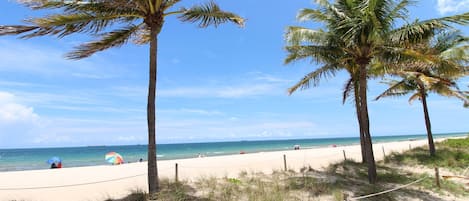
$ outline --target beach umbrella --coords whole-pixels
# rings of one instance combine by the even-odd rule
[[[52,157],[46,161],[48,162],[46,163],[50,164],[54,163],[57,164],[62,162],[60,158],[56,156]]]
[[[115,152],[110,152],[105,155],[105,160],[110,163],[115,164],[120,164],[124,162],[123,157],[119,154]]]

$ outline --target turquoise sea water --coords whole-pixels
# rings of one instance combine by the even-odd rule
[[[107,164],[103,157],[107,152],[114,151],[120,153],[126,162],[136,162],[141,158],[146,160],[147,149],[146,145],[127,145],[125,146],[102,146],[82,147],[48,148],[16,149],[0,149],[0,171],[14,171],[23,170],[46,169],[50,167],[46,162],[50,157],[57,156],[63,160],[63,167],[75,167],[84,166],[103,165]],[[237,154],[241,151],[248,153],[272,151],[293,149],[293,145],[300,145],[302,149],[309,148],[329,146],[334,144],[338,146],[357,144],[359,143],[359,137],[349,137],[345,138],[298,139],[286,140],[246,141],[224,142],[196,143],[166,144],[159,144],[157,147],[158,160],[165,160],[197,157],[199,153],[208,157],[211,156]],[[425,139],[427,135],[404,135],[402,136],[383,136],[373,137],[373,143],[383,142],[398,141],[413,139]],[[434,138],[458,136],[467,136],[467,133],[453,133],[449,134],[435,134]]]

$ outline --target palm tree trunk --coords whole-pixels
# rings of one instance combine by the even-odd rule
[[[366,70],[367,63],[360,63],[359,82],[359,90],[361,122],[360,127],[363,129],[366,160],[368,167],[368,178],[370,183],[372,184],[376,183],[377,177],[376,168],[373,151],[371,136],[369,126],[369,121],[367,105],[367,68]]]
[[[148,176],[149,194],[151,198],[156,198],[156,194],[159,190],[159,183],[157,166],[156,149],[156,122],[155,124],[156,114],[155,106],[156,98],[156,93],[157,71],[157,29],[152,25],[150,32],[151,36],[150,47],[150,58],[149,81],[147,109],[148,136]]]
[[[424,113],[425,122],[426,126],[428,142],[430,154],[431,156],[435,156],[436,152],[433,138],[431,128],[431,124],[428,109],[427,105],[425,88],[424,88],[423,84],[419,84],[420,86],[420,93],[423,107]]]
[[[366,161],[365,140],[364,137],[364,133],[361,125],[362,123],[360,110],[359,91],[358,87],[359,87],[358,81],[354,80],[354,91],[355,105],[358,123],[359,124],[360,140],[361,149],[362,163],[365,163]]]

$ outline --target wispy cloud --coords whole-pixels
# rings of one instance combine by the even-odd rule
[[[255,81],[256,80],[262,81],[266,82],[271,83],[283,83],[283,84],[287,83],[291,83],[295,80],[290,79],[286,79],[283,77],[278,77],[270,74],[266,74],[261,72],[252,72],[248,74],[254,75],[253,76]]]
[[[238,119],[235,121],[230,120],[230,118],[224,118],[213,120],[189,119],[178,119],[178,121],[172,121],[162,120],[159,124],[158,131],[160,132],[159,139],[165,142],[184,141],[209,141],[251,139],[263,139],[288,138],[293,136],[300,137],[307,137],[325,133],[322,128],[311,121],[293,120],[288,121],[261,119],[256,120],[248,119]],[[167,134],[171,131],[171,135]]]
[[[32,88],[30,87],[39,88],[52,88],[55,86],[51,85],[26,82],[8,81],[0,80],[0,86],[11,87],[25,87]]]
[[[63,55],[66,53],[61,49],[50,46],[41,46],[32,44],[25,41],[12,41],[0,40],[0,60],[2,61],[0,64],[0,71],[6,72],[23,73],[44,76],[71,76],[80,78],[95,79],[104,79],[108,78],[119,77],[120,72],[125,70],[118,65],[114,64],[109,60],[103,60],[97,56],[86,60],[74,61],[65,59]]]
[[[288,83],[292,81],[267,74],[255,73],[248,73],[249,78],[236,79],[229,82],[222,80],[211,81],[206,83],[197,83],[200,85],[184,86],[177,86],[169,88],[166,87],[158,89],[158,96],[169,98],[244,98],[262,96],[285,95]],[[132,98],[139,97],[145,97],[147,93],[147,86],[122,86],[114,88],[116,96],[119,96]]]
[[[252,85],[226,86],[210,86],[188,87],[180,87],[169,89],[164,89],[160,90],[160,95],[163,97],[173,97],[196,98],[241,98],[257,96],[279,94],[275,85],[269,84],[254,84]]]
[[[113,77],[114,76],[104,75],[91,74],[79,73],[72,73],[71,75],[78,78],[96,79],[108,79]]]
[[[440,14],[444,14],[457,12],[462,11],[467,11],[469,8],[469,0],[437,0],[437,8],[440,13]]]
[[[183,108],[179,109],[166,109],[158,110],[158,113],[168,114],[172,114],[183,115],[192,114],[204,116],[218,116],[223,115],[223,113],[219,111],[213,110],[195,109],[191,108],[192,109],[186,108]]]

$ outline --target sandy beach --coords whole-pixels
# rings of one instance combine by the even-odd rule
[[[144,162],[139,162],[115,166],[98,166],[67,168],[48,170],[40,170],[9,172],[0,172],[0,200],[50,201],[66,200],[71,201],[99,201],[109,198],[117,198],[125,196],[132,190],[139,189],[146,190],[147,184],[146,169],[148,165]],[[361,160],[360,145],[346,146],[267,152],[187,159],[159,161],[158,166],[160,178],[168,178],[173,179],[175,175],[175,164],[178,164],[179,178],[190,181],[202,176],[235,177],[242,171],[250,171],[270,173],[274,170],[282,170],[284,166],[284,154],[286,158],[287,167],[296,171],[305,166],[310,166],[315,169],[320,169],[331,163],[343,160],[345,151],[346,158]],[[374,155],[376,160],[382,160],[384,147],[385,154],[406,150],[412,147],[423,146],[427,144],[427,140],[374,143]]]

